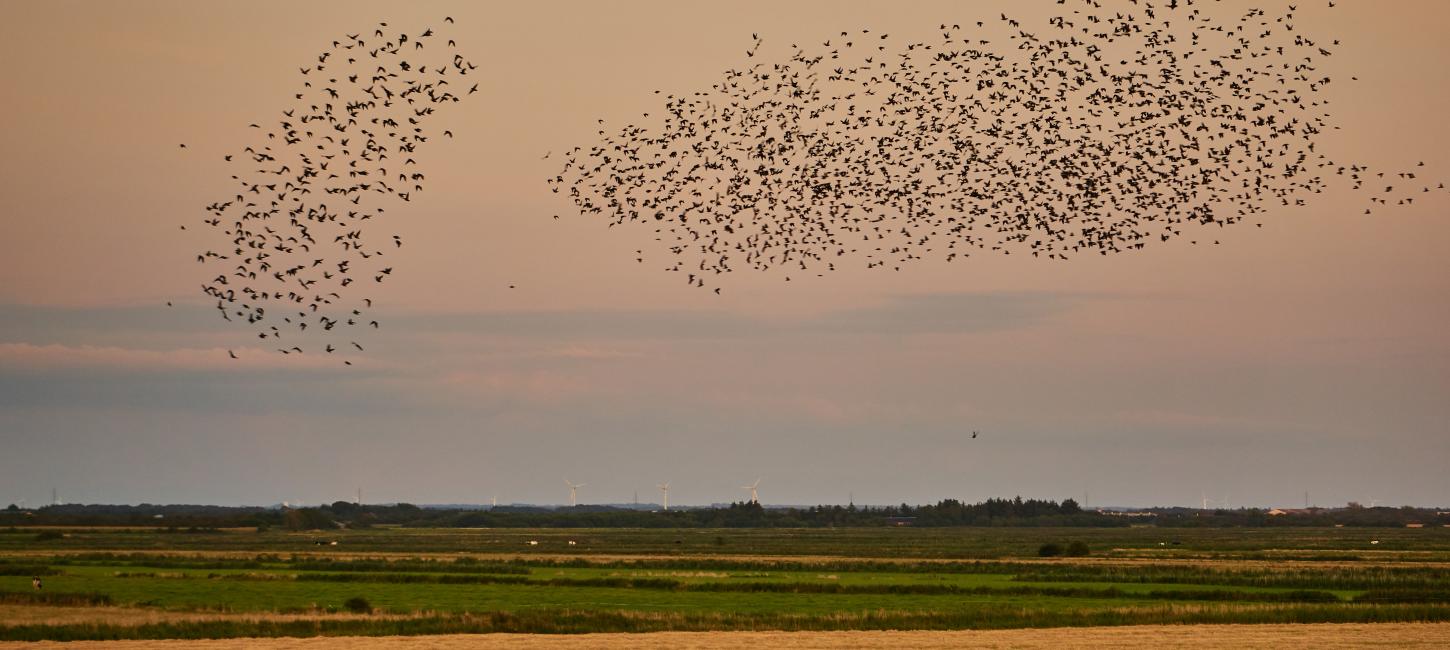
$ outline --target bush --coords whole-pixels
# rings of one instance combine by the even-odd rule
[[[1065,555],[1072,557],[1084,557],[1090,555],[1090,550],[1088,546],[1085,542],[1078,540],[1068,544],[1065,550]]]
[[[39,533],[34,537],[35,541],[45,541],[58,540],[64,538],[64,534],[58,531],[52,530],[47,530]]]
[[[1046,543],[1039,547],[1038,554],[1041,557],[1053,557],[1063,555],[1064,551],[1063,547],[1056,543]]]
[[[354,613],[371,613],[373,608],[369,600],[363,597],[358,596],[346,600],[343,604],[345,608]]]

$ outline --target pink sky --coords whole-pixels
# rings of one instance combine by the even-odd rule
[[[71,500],[250,503],[343,499],[359,484],[377,500],[562,502],[559,475],[590,484],[588,501],[624,501],[668,478],[680,503],[728,501],[758,475],[765,501],[897,503],[1024,494],[1128,505],[1196,502],[1203,490],[1244,504],[1295,505],[1307,488],[1327,504],[1359,499],[1446,505],[1450,451],[1450,195],[1364,216],[1365,196],[1335,190],[1251,224],[1210,233],[1222,246],[1190,246],[1186,238],[1130,254],[1051,263],[1014,256],[926,262],[894,272],[846,266],[822,279],[736,274],[721,297],[685,288],[643,230],[613,228],[571,215],[542,182],[557,166],[543,154],[593,142],[598,118],[617,126],[659,107],[653,89],[688,93],[740,63],[755,31],[774,49],[865,26],[904,39],[930,36],[939,23],[991,19],[1004,10],[1033,25],[1057,7],[1053,3],[743,2],[719,12],[711,4],[651,3],[95,3],[23,1],[0,4],[0,54],[7,60],[0,137],[0,389],[0,502],[41,499],[55,483]],[[408,245],[394,253],[395,281],[373,295],[386,319],[353,370],[273,354],[230,365],[224,350],[250,347],[250,333],[215,322],[195,288],[206,278],[193,260],[206,235],[177,229],[230,190],[221,157],[245,143],[248,123],[274,119],[299,81],[295,71],[339,36],[377,23],[419,29],[455,16],[460,45],[486,72],[484,93],[437,118],[457,135],[423,153],[431,185],[422,197],[387,214]],[[1302,2],[1299,29],[1343,41],[1332,63],[1331,111],[1342,128],[1320,141],[1334,158],[1396,169],[1424,161],[1426,178],[1450,178],[1450,44],[1442,36],[1448,5],[1430,1],[1340,4],[1332,13]],[[988,433],[975,444],[960,435],[975,428]]]

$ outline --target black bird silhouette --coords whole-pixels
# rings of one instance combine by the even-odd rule
[[[1272,17],[1267,10],[1215,6],[1134,1],[1103,11],[1098,0],[1080,0],[1034,28],[1001,13],[1007,45],[951,33],[943,23],[941,37],[901,43],[882,34],[870,39],[878,48],[852,48],[871,30],[846,31],[819,47],[794,45],[784,55],[770,59],[757,32],[744,62],[704,89],[664,94],[664,106],[616,129],[600,128],[598,142],[569,149],[547,182],[553,193],[567,197],[581,216],[606,220],[608,227],[635,224],[680,260],[666,269],[684,274],[687,286],[707,287],[743,270],[776,272],[789,282],[796,273],[833,271],[852,259],[871,269],[893,269],[924,259],[960,260],[977,253],[1025,254],[1042,261],[1129,253],[1204,229],[1261,222],[1269,210],[1304,205],[1306,198],[1344,180],[1362,192],[1368,166],[1336,162],[1317,149],[1321,135],[1336,128],[1323,95],[1335,46],[1293,25],[1290,13]],[[1384,206],[1395,189],[1388,187],[1370,200]]]
[[[457,50],[455,40],[440,31],[436,37],[449,45],[421,48],[424,38],[435,38],[435,29],[422,27],[417,40],[380,22],[366,44],[358,32],[333,41],[311,62],[298,67],[300,88],[276,118],[248,124],[258,132],[252,142],[223,160],[240,162],[231,180],[237,184],[231,195],[207,205],[203,223],[212,227],[221,244],[213,243],[196,259],[203,264],[218,264],[201,288],[224,320],[247,323],[261,339],[282,338],[284,333],[326,339],[363,323],[377,329],[380,322],[354,309],[349,289],[356,278],[373,275],[379,282],[394,269],[380,264],[384,251],[375,229],[385,220],[386,199],[405,201],[423,190],[426,174],[415,164],[432,135],[435,116],[463,99],[450,87],[448,77],[469,74],[478,68]],[[284,353],[302,353],[303,346],[277,348]],[[399,174],[397,160],[408,160],[407,173]],[[401,238],[393,234],[394,249],[402,247]],[[330,342],[320,341],[329,352],[336,349]],[[371,298],[361,300],[371,310]]]

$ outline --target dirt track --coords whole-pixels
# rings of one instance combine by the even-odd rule
[[[857,648],[943,649],[950,648],[1038,648],[1047,649],[1104,647],[1123,648],[1441,648],[1450,647],[1450,623],[1425,624],[1204,625],[1190,626],[1142,626],[935,632],[683,632],[640,634],[598,634],[563,636],[498,634],[415,637],[324,637],[305,639],[236,639],[209,641],[153,641],[42,643],[0,643],[0,648],[39,648],[143,650],[198,648],[205,650],[381,650],[385,648],[420,650],[585,648],[676,649],[771,648],[782,647],[812,649]]]

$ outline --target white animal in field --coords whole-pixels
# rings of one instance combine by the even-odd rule
[[[528,544],[532,546],[536,546],[540,543],[536,540],[530,540],[529,542],[528,540]]]
[[[574,540],[570,540],[566,543],[570,546],[574,546],[578,544],[574,541]]]

